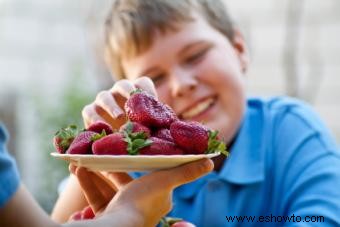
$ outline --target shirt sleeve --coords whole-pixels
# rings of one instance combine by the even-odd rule
[[[308,109],[297,107],[285,113],[277,128],[276,149],[276,178],[276,185],[280,185],[281,188],[275,197],[280,198],[281,212],[290,217],[295,216],[295,221],[285,222],[283,226],[325,226],[340,226],[340,158],[339,151],[334,141],[326,128],[320,120]]]
[[[0,124],[0,208],[3,207],[14,194],[17,190],[20,182],[19,177],[18,171],[14,159],[8,154],[6,146],[7,136],[7,134],[4,128]]]

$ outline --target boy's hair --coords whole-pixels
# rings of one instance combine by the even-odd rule
[[[182,24],[193,20],[193,13],[198,13],[204,16],[208,23],[232,41],[234,37],[234,33],[233,24],[222,1],[224,0],[115,0],[105,23],[105,38],[106,42],[105,53],[105,59],[108,64],[112,74],[117,78],[124,78],[124,73],[121,64],[121,59],[134,57],[146,51],[152,44],[155,32],[159,32],[163,34],[170,31],[175,31],[178,26]]]

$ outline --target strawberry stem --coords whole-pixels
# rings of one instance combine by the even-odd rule
[[[100,134],[98,133],[94,134],[91,138],[92,143],[93,142],[102,138],[106,136],[106,130],[105,132],[104,128]]]
[[[160,221],[161,227],[171,227],[171,225],[175,224],[177,222],[183,221],[183,219],[181,218],[167,217],[163,217]]]
[[[76,125],[69,125],[69,126],[62,128],[58,131],[55,133],[55,137],[59,138],[60,140],[60,146],[66,151],[69,147],[74,138],[76,137],[78,133],[79,133]]]
[[[126,125],[125,131],[128,133],[132,133],[133,127],[133,123],[130,121],[128,121]]]
[[[129,132],[125,131],[123,133],[124,137],[124,141],[127,142],[127,150],[128,154],[133,155],[138,155],[141,148],[148,146],[152,144],[152,141],[148,139],[146,139],[146,135],[145,132],[127,133]]]
[[[136,88],[136,89],[131,92],[130,91],[130,96],[134,94],[143,92],[143,90],[139,88]]]
[[[207,154],[219,152],[222,154],[226,155],[224,156],[229,156],[229,152],[226,149],[226,144],[223,142],[217,139],[218,131],[213,131],[209,130],[209,135],[208,148],[206,152],[205,153]]]

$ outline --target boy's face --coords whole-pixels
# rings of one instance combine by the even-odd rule
[[[164,34],[156,33],[152,46],[145,52],[131,59],[123,59],[122,63],[125,74],[128,79],[134,79],[141,76],[148,76],[154,81],[158,94],[160,100],[165,103],[171,106],[181,119],[186,120],[193,120],[202,122],[210,128],[219,130],[221,136],[226,142],[230,142],[234,136],[241,122],[245,108],[245,100],[244,79],[243,70],[246,66],[246,53],[242,37],[235,37],[236,42],[232,44],[225,36],[210,25],[206,21],[202,16],[196,15],[194,21],[182,24],[176,32],[171,32]]]

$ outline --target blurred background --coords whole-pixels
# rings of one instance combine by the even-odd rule
[[[96,1],[92,0],[56,0],[52,1],[38,0],[0,0],[0,121],[4,122],[10,131],[11,137],[9,144],[10,151],[17,159],[22,179],[37,200],[46,211],[50,212],[57,197],[57,186],[68,173],[66,163],[51,158],[49,153],[53,151],[52,138],[57,129],[71,123],[82,124],[80,111],[84,105],[92,101],[98,91],[111,87],[113,83],[103,61],[102,51],[103,35],[103,22],[111,4],[111,0]],[[321,116],[336,138],[340,142],[340,23],[340,0],[284,0],[280,1],[268,0],[226,0],[230,13],[245,35],[250,50],[251,64],[248,74],[248,87],[249,95],[259,95],[263,96],[282,95],[294,96],[309,102]]]

